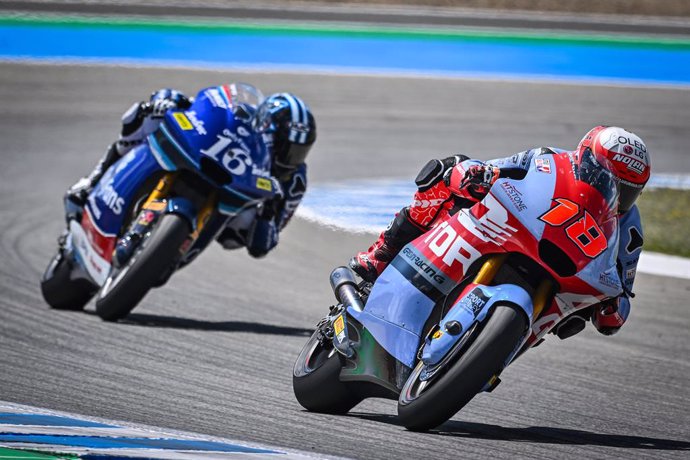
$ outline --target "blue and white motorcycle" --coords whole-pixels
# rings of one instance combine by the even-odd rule
[[[262,205],[280,192],[279,185],[270,174],[271,159],[266,140],[251,128],[251,116],[263,96],[250,85],[234,84],[208,88],[200,91],[189,110],[168,112],[157,130],[147,138],[146,142],[130,151],[109,168],[89,196],[83,209],[67,210],[67,231],[60,237],[58,252],[48,266],[41,281],[42,293],[48,304],[55,309],[81,310],[97,293],[96,312],[103,320],[112,321],[125,317],[137,305],[150,289],[164,285],[175,270],[191,262],[233,219],[257,212]]]

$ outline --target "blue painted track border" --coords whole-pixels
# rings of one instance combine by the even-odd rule
[[[482,34],[457,35],[370,32],[349,34],[315,30],[301,31],[267,26],[254,29],[201,27],[119,23],[109,24],[105,21],[62,22],[15,20],[0,17],[0,59],[59,60],[118,63],[125,62],[198,66],[329,71],[341,73],[408,74],[453,77],[488,78],[624,84],[690,86],[690,45],[686,43],[651,43],[630,41],[571,39],[540,37],[505,37]]]

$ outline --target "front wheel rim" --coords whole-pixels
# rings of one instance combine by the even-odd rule
[[[405,384],[401,392],[400,404],[405,405],[415,401],[430,385],[432,381],[426,380],[422,381],[419,378],[425,367],[424,363],[420,361],[413,370]]]

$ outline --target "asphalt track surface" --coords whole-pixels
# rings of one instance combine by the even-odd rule
[[[310,101],[319,123],[319,140],[310,158],[310,181],[322,183],[355,177],[412,177],[430,156],[463,151],[487,158],[542,144],[572,147],[587,128],[600,121],[628,126],[640,133],[654,150],[656,171],[689,172],[687,117],[689,90],[623,88],[545,84],[284,74],[252,74],[101,67],[71,67],[0,63],[0,138],[2,142],[0,190],[0,400],[327,454],[365,459],[422,458],[688,458],[690,454],[690,326],[690,281],[639,274],[632,316],[620,335],[603,338],[590,329],[564,342],[553,337],[506,370],[502,384],[490,395],[479,395],[460,414],[431,434],[410,433],[395,423],[395,402],[375,399],[361,404],[348,416],[334,417],[304,412],[292,396],[291,366],[312,328],[333,301],[327,282],[330,270],[370,243],[371,236],[346,234],[297,219],[281,234],[282,244],[264,260],[253,260],[243,251],[224,252],[217,244],[145,300],[126,321],[115,324],[101,322],[89,306],[86,313],[50,311],[42,300],[37,282],[55,247],[55,239],[62,226],[61,196],[66,187],[91,167],[118,130],[120,112],[159,86],[173,86],[189,92],[203,86],[239,79],[254,82],[267,92],[289,88]]]

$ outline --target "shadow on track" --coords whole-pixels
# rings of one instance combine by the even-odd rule
[[[218,322],[168,316],[132,313],[119,322],[122,324],[150,327],[209,331],[238,332],[249,332],[263,334],[294,336],[301,336],[308,337],[313,333],[313,329],[307,329],[273,325],[253,322],[229,321],[222,321]]]
[[[581,445],[636,449],[690,451],[690,442],[676,440],[635,436],[597,433],[579,430],[536,426],[521,428],[512,428],[472,422],[450,421],[431,431],[429,434],[462,438],[523,442],[571,445]],[[399,425],[395,416],[353,412],[350,416],[373,421],[395,425]]]

